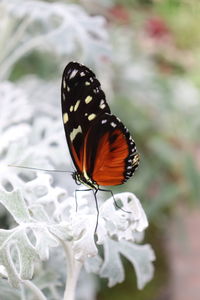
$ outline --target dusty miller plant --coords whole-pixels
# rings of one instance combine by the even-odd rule
[[[111,50],[103,18],[99,17],[90,17],[80,6],[57,3],[48,3],[40,1],[0,1],[1,17],[0,25],[1,31],[0,43],[3,50],[0,57],[0,99],[1,103],[0,120],[0,192],[1,216],[6,214],[9,223],[8,228],[0,228],[0,296],[4,299],[36,299],[40,300],[51,299],[75,299],[75,291],[77,299],[94,299],[96,291],[94,278],[88,275],[81,276],[83,271],[87,274],[96,274],[100,277],[107,278],[109,288],[122,281],[125,277],[121,255],[127,258],[135,268],[138,288],[142,289],[153,276],[153,267],[154,253],[150,246],[137,243],[142,241],[144,231],[148,225],[146,216],[138,198],[133,194],[127,192],[115,195],[116,200],[126,210],[132,212],[129,214],[115,207],[112,197],[104,201],[100,193],[98,197],[100,214],[95,240],[94,233],[96,222],[96,210],[92,193],[78,192],[78,210],[76,210],[74,195],[75,186],[69,174],[48,173],[8,167],[9,164],[17,164],[25,166],[52,169],[60,167],[70,168],[69,158],[61,120],[59,101],[58,81],[49,82],[40,80],[35,75],[31,78],[22,78],[20,82],[13,83],[8,80],[14,66],[22,57],[34,50],[50,53],[60,58],[61,67],[63,57],[70,59],[77,57],[82,61],[88,62],[92,52],[97,56],[92,63],[100,67],[99,56],[109,56]],[[77,290],[86,285],[85,297],[83,287],[80,294]],[[88,286],[84,277],[89,280]]]

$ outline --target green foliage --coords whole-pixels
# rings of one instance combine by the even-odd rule
[[[56,61],[56,57],[52,56],[51,54],[47,55],[44,53],[39,53],[34,51],[25,57],[24,57],[16,63],[12,72],[10,80],[14,81],[19,80],[25,74],[37,74],[42,78],[50,80],[55,77],[55,74],[59,72],[58,64],[59,66],[58,58]]]
[[[186,172],[186,174],[185,175],[187,180],[186,185],[187,183],[186,187],[188,188],[191,199],[192,204],[196,205],[197,203],[199,206],[200,186],[200,173],[198,169],[198,166],[195,161],[194,156],[193,156],[188,153],[188,154],[186,157],[184,164],[184,168]]]
[[[144,88],[149,98],[143,100],[144,94],[140,94],[141,100],[138,99],[137,92],[138,87],[133,84],[129,87],[129,91],[133,90],[131,97],[124,98],[123,95],[116,98],[113,104],[114,110],[125,123],[132,133],[137,145],[138,150],[141,155],[141,161],[139,169],[131,180],[127,183],[128,189],[137,193],[144,200],[144,204],[149,218],[159,227],[165,225],[164,219],[167,221],[166,217],[171,209],[175,209],[176,201],[185,201],[189,203],[198,203],[200,192],[199,188],[200,184],[200,177],[198,167],[196,163],[196,143],[198,143],[199,109],[198,97],[200,97],[196,88],[184,79],[178,79],[172,76],[168,77],[160,76],[159,81],[156,76],[152,76],[150,82],[143,80]],[[152,85],[158,94],[151,100],[151,93]],[[188,154],[192,151],[193,154]]]
[[[186,1],[178,1],[166,0],[168,1],[163,1],[155,5],[155,10],[164,17],[167,21],[170,27],[175,35],[177,46],[183,48],[195,48],[200,46],[200,40],[198,32],[199,25],[200,19],[199,15],[200,9],[200,4],[198,0]]]

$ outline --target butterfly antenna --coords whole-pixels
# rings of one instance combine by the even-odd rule
[[[97,233],[98,224],[99,216],[99,209],[96,195],[98,190],[95,190],[94,193],[96,207],[97,213],[97,217],[95,229],[94,234]]]
[[[44,169],[31,167],[21,166],[9,164],[8,167],[23,168],[23,169],[36,170],[50,172],[58,172],[67,173],[71,173],[71,174],[74,172],[63,170],[58,170]]]

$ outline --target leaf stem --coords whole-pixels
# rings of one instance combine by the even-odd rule
[[[37,300],[47,300],[47,299],[40,289],[32,282],[28,280],[24,280],[23,283],[24,285],[30,289],[33,293],[35,297],[34,299]]]
[[[78,278],[83,264],[75,259],[74,256],[73,249],[72,251],[72,246],[70,242],[65,242],[61,241],[63,247],[65,252],[67,263],[67,270],[66,283],[64,295],[63,300],[74,300],[75,298],[75,291]]]

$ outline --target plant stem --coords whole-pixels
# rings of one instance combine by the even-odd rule
[[[29,288],[33,293],[35,297],[33,298],[36,300],[47,300],[47,299],[38,287],[32,282],[28,280],[24,280],[23,282],[25,286]]]
[[[66,284],[65,289],[64,296],[63,300],[74,300],[75,298],[75,291],[78,278],[80,271],[82,267],[82,263],[76,260],[75,260],[72,248],[72,245],[68,242],[62,242],[62,243],[65,253],[67,261],[67,269]]]

